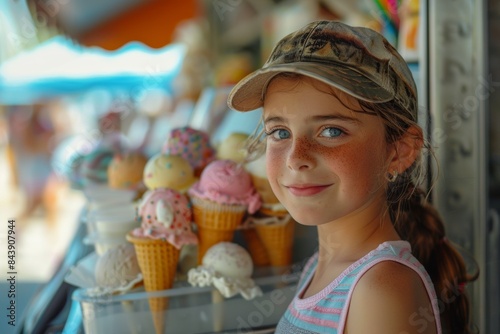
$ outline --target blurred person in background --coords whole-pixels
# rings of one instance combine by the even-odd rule
[[[3,150],[7,148],[7,122],[5,114],[5,109],[0,106],[0,150]]]
[[[22,192],[23,204],[20,213],[15,214],[21,228],[25,225],[26,221],[34,215],[37,209],[42,209],[47,221],[52,226],[57,216],[57,196],[60,185],[51,168],[51,154],[56,142],[57,129],[53,117],[53,111],[48,103],[38,103],[31,106],[17,106],[7,107],[7,122],[8,138],[7,142],[8,148],[10,173],[13,177],[14,186]]]

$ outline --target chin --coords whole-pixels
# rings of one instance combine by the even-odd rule
[[[309,226],[316,226],[320,225],[324,223],[321,218],[316,215],[306,211],[305,210],[300,212],[294,212],[294,210],[289,210],[289,212],[293,219],[298,223],[302,225]]]

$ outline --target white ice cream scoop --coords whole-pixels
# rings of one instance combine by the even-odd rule
[[[242,247],[237,244],[229,242],[221,242],[210,248],[204,256],[202,260],[202,265],[211,268],[220,274],[221,276],[235,278],[250,278],[253,271],[253,262],[248,252]]]
[[[262,295],[262,291],[255,284],[251,277],[253,270],[253,262],[248,252],[242,247],[237,244],[229,242],[222,242],[213,246],[207,251],[202,260],[202,265],[192,269],[188,273],[188,282],[194,286],[208,286],[212,285],[217,288],[224,297],[228,298],[240,293],[245,299],[249,300]]]
[[[95,276],[98,287],[113,290],[126,290],[132,288],[134,284],[141,281],[142,277],[133,244],[122,244],[108,250],[97,260],[95,271]]]

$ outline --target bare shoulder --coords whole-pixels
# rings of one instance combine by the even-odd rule
[[[418,273],[406,266],[394,261],[384,261],[375,265],[362,276],[355,288],[352,297],[348,314],[345,333],[353,334],[360,333],[416,333],[433,334],[437,332],[431,304],[424,285]]]

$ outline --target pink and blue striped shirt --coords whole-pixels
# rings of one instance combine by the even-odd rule
[[[432,304],[437,333],[441,334],[441,328],[439,315],[438,302],[433,284],[425,269],[411,253],[411,248],[409,243],[405,241],[391,241],[382,243],[375,249],[351,265],[340,275],[319,293],[307,298],[300,298],[303,294],[304,290],[309,284],[317,265],[318,253],[314,254],[309,260],[304,268],[298,287],[297,293],[279,323],[275,333],[280,334],[339,333],[343,333],[345,328],[347,315],[352,294],[357,283],[364,273],[378,263],[384,261],[394,261],[402,264],[414,270],[422,279]],[[415,319],[409,318],[410,325],[414,325],[417,330],[422,324]]]

